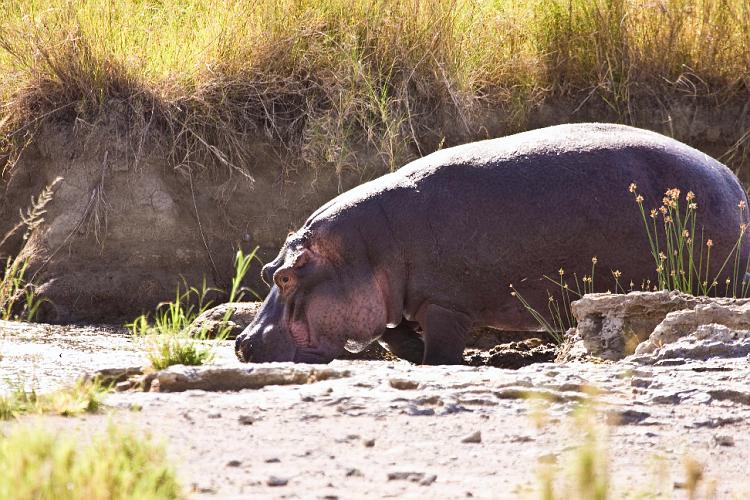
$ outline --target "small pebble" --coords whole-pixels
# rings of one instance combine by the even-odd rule
[[[265,460],[265,463],[279,463],[282,461],[277,457],[270,457]]]
[[[729,435],[713,435],[713,441],[715,446],[729,447],[733,447],[735,444],[734,438]]]
[[[249,415],[241,415],[238,419],[239,423],[242,425],[252,425],[256,420],[253,416]]]
[[[358,469],[354,468],[348,468],[345,473],[346,477],[362,477],[363,473]]]
[[[480,431],[475,431],[475,432],[465,437],[460,441],[463,443],[480,443],[482,442],[481,433]]]
[[[375,443],[375,439],[365,439],[363,442],[364,446],[369,448],[374,447]]]
[[[413,390],[419,388],[419,383],[415,381],[410,380],[406,379],[394,378],[389,380],[390,386],[396,389],[401,390]]]
[[[432,484],[436,481],[437,477],[435,474],[428,474],[418,483],[423,486],[428,486]]]
[[[238,460],[231,460],[225,465],[228,467],[237,467],[241,466],[242,462]]]
[[[387,474],[388,481],[401,480],[406,480],[414,482],[419,482],[423,480],[425,476],[425,474],[421,472],[410,472],[406,471],[402,472],[391,472]]]
[[[214,413],[210,413],[206,416],[210,419],[217,419],[222,417],[222,414],[218,412],[212,412]]]
[[[276,487],[285,486],[289,483],[289,479],[285,477],[276,476],[272,475],[267,479],[266,484],[271,487]]]

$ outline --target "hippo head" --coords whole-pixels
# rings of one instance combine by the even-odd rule
[[[236,354],[241,362],[257,362],[290,361],[309,363],[328,363],[343,352],[348,341],[364,346],[383,332],[386,321],[385,306],[380,288],[368,263],[342,255],[339,245],[329,243],[323,244],[313,242],[307,233],[291,233],[276,259],[262,268],[262,277],[271,289],[255,319],[236,340]]]

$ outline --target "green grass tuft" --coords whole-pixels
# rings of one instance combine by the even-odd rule
[[[6,420],[28,414],[50,414],[64,416],[73,416],[84,413],[96,413],[101,407],[103,397],[110,389],[101,385],[98,380],[82,380],[73,385],[48,394],[39,394],[34,390],[27,390],[21,381],[7,394],[0,396],[0,420]]]
[[[0,435],[0,499],[30,500],[35,499],[63,500],[84,499],[94,500],[145,499],[174,499],[182,496],[175,472],[165,461],[165,453],[163,447],[116,428],[111,424],[105,433],[94,436],[90,442],[82,444],[80,440],[70,436],[56,435],[41,427],[17,427],[5,435]]]
[[[212,337],[205,327],[195,330],[192,326],[195,319],[213,306],[213,302],[207,298],[209,294],[220,290],[207,287],[204,279],[201,288],[190,287],[183,281],[182,285],[178,284],[174,301],[162,303],[157,308],[152,322],[147,314],[142,315],[127,325],[134,337],[143,339],[148,347],[147,356],[152,367],[157,370],[178,364],[194,366],[210,362],[214,357],[215,344],[211,340],[225,340],[229,333],[229,327],[225,326],[219,333]],[[240,248],[235,255],[234,265],[235,271],[227,297],[229,302],[241,301],[248,292],[257,299],[261,299],[254,291],[241,285],[257,253],[257,247],[246,255]],[[230,307],[223,318],[225,324],[229,321],[234,311]]]

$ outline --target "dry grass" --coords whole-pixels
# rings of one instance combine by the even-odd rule
[[[595,96],[625,122],[636,121],[634,110],[645,99],[692,96],[720,106],[732,98],[747,99],[750,79],[750,5],[743,0],[588,0],[471,1],[465,0],[379,2],[359,0],[220,2],[201,0],[128,1],[8,0],[0,5],[0,98],[3,103],[0,131],[8,169],[40,126],[50,122],[63,123],[83,134],[109,127],[125,139],[134,162],[147,151],[165,151],[174,167],[194,171],[218,163],[246,176],[253,173],[248,139],[259,136],[315,166],[336,169],[356,168],[363,149],[380,157],[380,170],[395,168],[411,157],[436,149],[444,139],[481,137],[480,108],[489,105],[505,110],[504,130],[525,129],[529,112],[539,103],[557,96],[571,96],[582,103]]]

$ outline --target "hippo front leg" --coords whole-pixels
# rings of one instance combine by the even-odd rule
[[[420,309],[416,318],[423,330],[423,339],[425,347],[422,363],[426,365],[463,364],[463,353],[469,328],[472,320],[465,314],[428,303]]]
[[[422,362],[424,355],[424,344],[421,337],[416,330],[419,325],[415,323],[404,320],[399,325],[394,328],[387,328],[383,334],[378,340],[380,344],[397,357],[408,361],[417,364]]]

